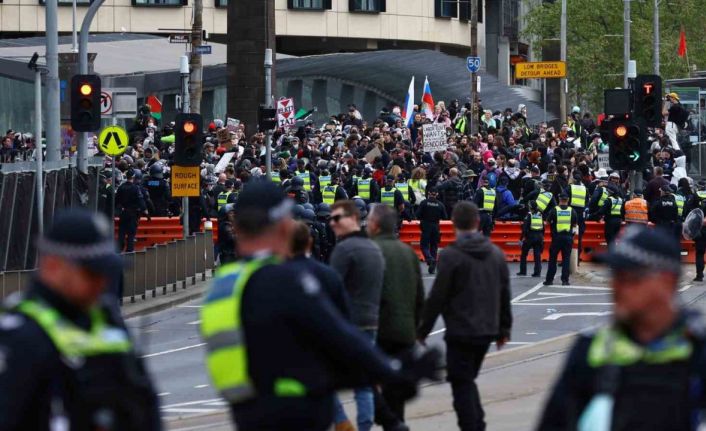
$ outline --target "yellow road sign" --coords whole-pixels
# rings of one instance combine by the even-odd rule
[[[515,64],[515,78],[518,79],[547,78],[562,78],[566,76],[566,63],[562,61],[557,61],[553,62],[523,62]]]
[[[171,175],[172,197],[198,197],[200,194],[200,166],[189,167],[177,166],[175,165],[171,167]]]
[[[127,132],[122,127],[116,126],[108,126],[102,130],[99,136],[98,145],[101,151],[107,155],[112,156],[117,156],[123,154],[126,150],[128,146],[129,140]]]

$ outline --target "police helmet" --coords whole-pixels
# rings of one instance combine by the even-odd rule
[[[292,210],[292,214],[293,218],[297,219],[301,219],[303,218],[303,214],[305,210],[303,206],[301,205],[295,205]]]
[[[326,203],[322,203],[318,205],[317,212],[317,216],[322,217],[327,217],[331,215],[331,211],[330,206]]]
[[[291,179],[290,183],[292,191],[293,190],[300,190],[303,188],[304,184],[303,180],[301,177],[295,176]]]
[[[367,206],[365,202],[362,198],[358,197],[354,197],[354,202],[360,213],[361,217],[361,219],[363,219],[368,216],[367,215],[368,211],[367,210]]]
[[[163,169],[161,164],[157,163],[155,163],[150,167],[149,172],[150,177],[154,179],[163,179]]]
[[[312,222],[315,221],[316,217],[316,215],[314,211],[310,209],[304,209],[302,215],[302,219]]]
[[[134,169],[132,169],[134,176],[135,181],[140,182],[142,179],[143,174],[141,170],[136,168]]]
[[[314,211],[314,207],[313,204],[307,202],[302,205],[305,210],[309,210]]]

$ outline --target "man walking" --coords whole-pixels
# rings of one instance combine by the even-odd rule
[[[341,276],[350,299],[352,323],[362,330],[372,345],[377,335],[381,295],[384,272],[384,259],[380,248],[360,230],[360,212],[352,200],[337,201],[331,208],[330,224],[338,241],[331,254],[330,264]],[[374,407],[373,387],[362,387],[355,390],[355,397],[357,409],[357,421],[358,431],[368,431],[373,427]],[[348,420],[341,405],[337,401],[335,422],[338,429],[346,429]]]
[[[386,205],[374,204],[368,217],[367,232],[383,253],[385,266],[380,307],[380,317],[377,341],[379,348],[390,356],[399,357],[413,348],[416,340],[416,328],[420,320],[422,307],[424,300],[424,288],[417,256],[412,248],[395,237],[397,214]],[[376,402],[376,415],[380,420],[384,430],[409,430],[404,424],[404,398],[400,396],[400,390],[393,385],[386,385],[382,387],[383,402]]]
[[[447,345],[447,378],[451,385],[459,428],[463,431],[485,429],[484,414],[475,380],[490,345],[494,340],[500,349],[510,338],[512,319],[510,300],[510,282],[509,272],[503,252],[486,237],[479,232],[479,210],[475,204],[468,202],[459,202],[452,211],[452,218],[457,240],[440,253],[438,268],[438,274],[425,305],[420,326],[417,332],[421,342],[429,335],[439,314],[443,316],[446,326],[445,340]]]

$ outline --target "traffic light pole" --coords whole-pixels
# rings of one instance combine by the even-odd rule
[[[470,124],[471,136],[475,135],[478,131],[477,124],[478,118],[480,113],[476,111],[477,102],[478,98],[477,93],[477,73],[473,72],[471,75],[471,89],[470,93],[471,101],[471,109]],[[470,0],[471,2],[470,20],[471,28],[470,46],[471,50],[471,57],[478,57],[477,35],[478,13],[478,0]]]
[[[43,217],[44,213],[44,194],[43,165],[42,132],[42,91],[41,80],[42,68],[37,66],[35,68],[35,156],[37,167],[36,175],[37,211],[38,234],[41,236],[43,232],[44,221]]]
[[[187,56],[182,56],[180,60],[180,71],[182,82],[182,113],[190,113],[189,84],[189,80],[190,76],[189,71],[189,60]],[[189,206],[188,197],[182,197],[182,218],[183,236],[185,240],[188,237],[189,231]]]
[[[272,92],[271,81],[272,77],[273,55],[272,49],[268,48],[265,51],[264,67],[265,73],[265,103],[266,108],[272,108]],[[266,154],[266,177],[268,181],[272,179],[272,165],[271,148],[272,130],[268,129],[265,136]]]

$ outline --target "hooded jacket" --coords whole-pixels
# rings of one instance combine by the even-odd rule
[[[467,341],[475,339],[492,340],[502,337],[509,337],[512,325],[512,317],[510,301],[510,279],[508,269],[503,252],[479,232],[461,235],[453,244],[441,251],[438,261],[438,273],[424,308],[418,334],[420,338],[425,338],[432,329],[437,318],[441,313],[446,324],[446,338]]]

